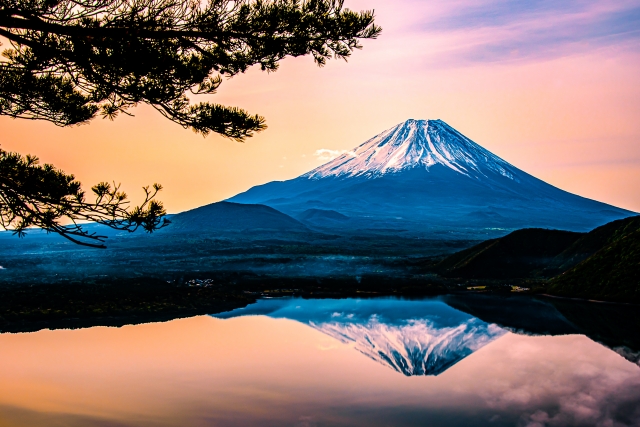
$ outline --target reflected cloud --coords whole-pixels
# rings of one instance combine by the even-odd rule
[[[393,299],[359,300],[354,305],[353,300],[332,300],[312,301],[293,298],[289,299],[264,299],[251,306],[214,316],[218,318],[229,318],[252,315],[264,315],[274,318],[286,318],[303,323],[345,344],[351,344],[356,350],[373,360],[407,376],[422,375],[438,375],[479,349],[504,335],[507,331],[495,325],[487,323],[452,308],[439,300],[417,301],[405,301]]]
[[[577,360],[574,368],[576,375],[570,385],[562,379],[552,376],[538,377],[535,382],[515,384],[500,393],[488,393],[486,400],[489,407],[502,411],[507,408],[521,408],[518,425],[529,427],[582,425],[597,426],[640,426],[640,379],[636,376],[626,378],[597,369],[596,367],[581,360]]]

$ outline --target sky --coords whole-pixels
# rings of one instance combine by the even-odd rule
[[[292,179],[324,163],[343,150],[349,150],[406,119],[440,119],[515,166],[564,190],[631,210],[640,211],[640,29],[640,0],[597,1],[417,0],[345,0],[345,6],[356,10],[373,9],[383,32],[377,40],[365,40],[348,61],[333,60],[320,69],[310,57],[285,59],[276,73],[263,73],[256,67],[223,83],[217,94],[195,98],[243,108],[266,117],[268,129],[241,144],[213,134],[205,138],[166,120],[145,104],[130,111],[135,117],[120,116],[114,121],[96,119],[89,124],[63,129],[51,124],[0,117],[0,148],[34,155],[74,175],[87,187],[101,181],[119,181],[135,202],[142,194],[140,187],[159,181],[164,187],[160,197],[169,212],[175,213],[228,198],[265,181]]]

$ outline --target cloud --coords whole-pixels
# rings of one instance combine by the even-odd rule
[[[557,57],[586,52],[603,47],[614,46],[622,46],[629,42],[636,44],[640,37],[640,6],[630,7],[604,8],[592,3],[589,8],[576,6],[574,10],[566,10],[562,5],[555,9],[550,7],[539,11],[532,11],[528,14],[514,15],[512,20],[493,24],[489,22],[477,33],[484,33],[484,40],[479,44],[468,49],[465,56],[471,61],[490,62],[518,59],[548,57]]]
[[[402,0],[408,6],[396,8],[398,12],[389,9],[386,13],[404,14],[408,10],[403,23],[398,15],[385,29],[411,39],[421,36],[420,47],[413,44],[407,54],[420,53],[430,66],[439,65],[443,66],[554,58],[586,53],[603,48],[630,49],[636,52],[640,46],[640,3],[636,0],[605,1],[601,0],[531,0],[527,1],[509,0],[436,0],[424,3]],[[379,11],[378,15],[383,16],[384,11]]]
[[[352,152],[348,150],[339,150],[323,149],[319,149],[315,151],[314,156],[318,157],[319,160],[326,162],[330,161],[342,155],[347,153],[352,154]]]
[[[526,381],[501,384],[495,383],[495,388],[489,388],[485,397],[488,406],[505,411],[509,410],[520,413],[518,425],[522,427],[559,427],[571,425],[610,426],[637,426],[640,419],[640,408],[637,404],[640,399],[640,380],[635,367],[625,361],[611,359],[611,352],[579,336],[567,337],[564,342],[572,341],[575,346],[589,345],[593,350],[595,359],[585,355],[569,356],[572,363],[565,365],[558,354],[560,346],[551,349],[550,344],[546,348],[556,359],[556,366],[570,366],[570,370],[558,376],[540,374],[546,369],[531,363],[528,377],[535,377],[536,381]],[[519,350],[516,345],[511,356],[520,363],[541,354],[534,351],[529,354],[522,354],[523,346]],[[540,337],[535,340],[544,340],[548,344],[551,340]],[[552,340],[561,341],[557,336]],[[599,356],[608,358],[599,360]]]

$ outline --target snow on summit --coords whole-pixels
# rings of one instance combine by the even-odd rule
[[[481,179],[489,174],[499,174],[513,180],[517,169],[461,134],[441,120],[416,120],[410,119],[391,128],[372,138],[353,150],[309,172],[302,176],[311,179],[318,179],[328,177],[350,177],[361,176],[374,178],[387,174],[420,167],[428,170],[435,165],[442,165],[456,172],[472,178]]]

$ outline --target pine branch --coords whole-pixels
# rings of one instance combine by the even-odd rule
[[[48,164],[40,165],[37,157],[21,155],[0,150],[0,226],[6,230],[11,230],[20,237],[24,236],[27,230],[32,227],[37,227],[60,235],[75,243],[90,247],[103,248],[106,237],[84,229],[81,223],[87,222],[101,224],[113,229],[133,232],[141,228],[150,233],[168,225],[169,221],[163,218],[166,214],[162,203],[154,199],[162,187],[158,184],[143,188],[145,195],[144,201],[139,205],[132,208],[126,194],[120,190],[120,186],[103,182],[91,188],[94,201],[87,201],[80,183],[72,176]]]

